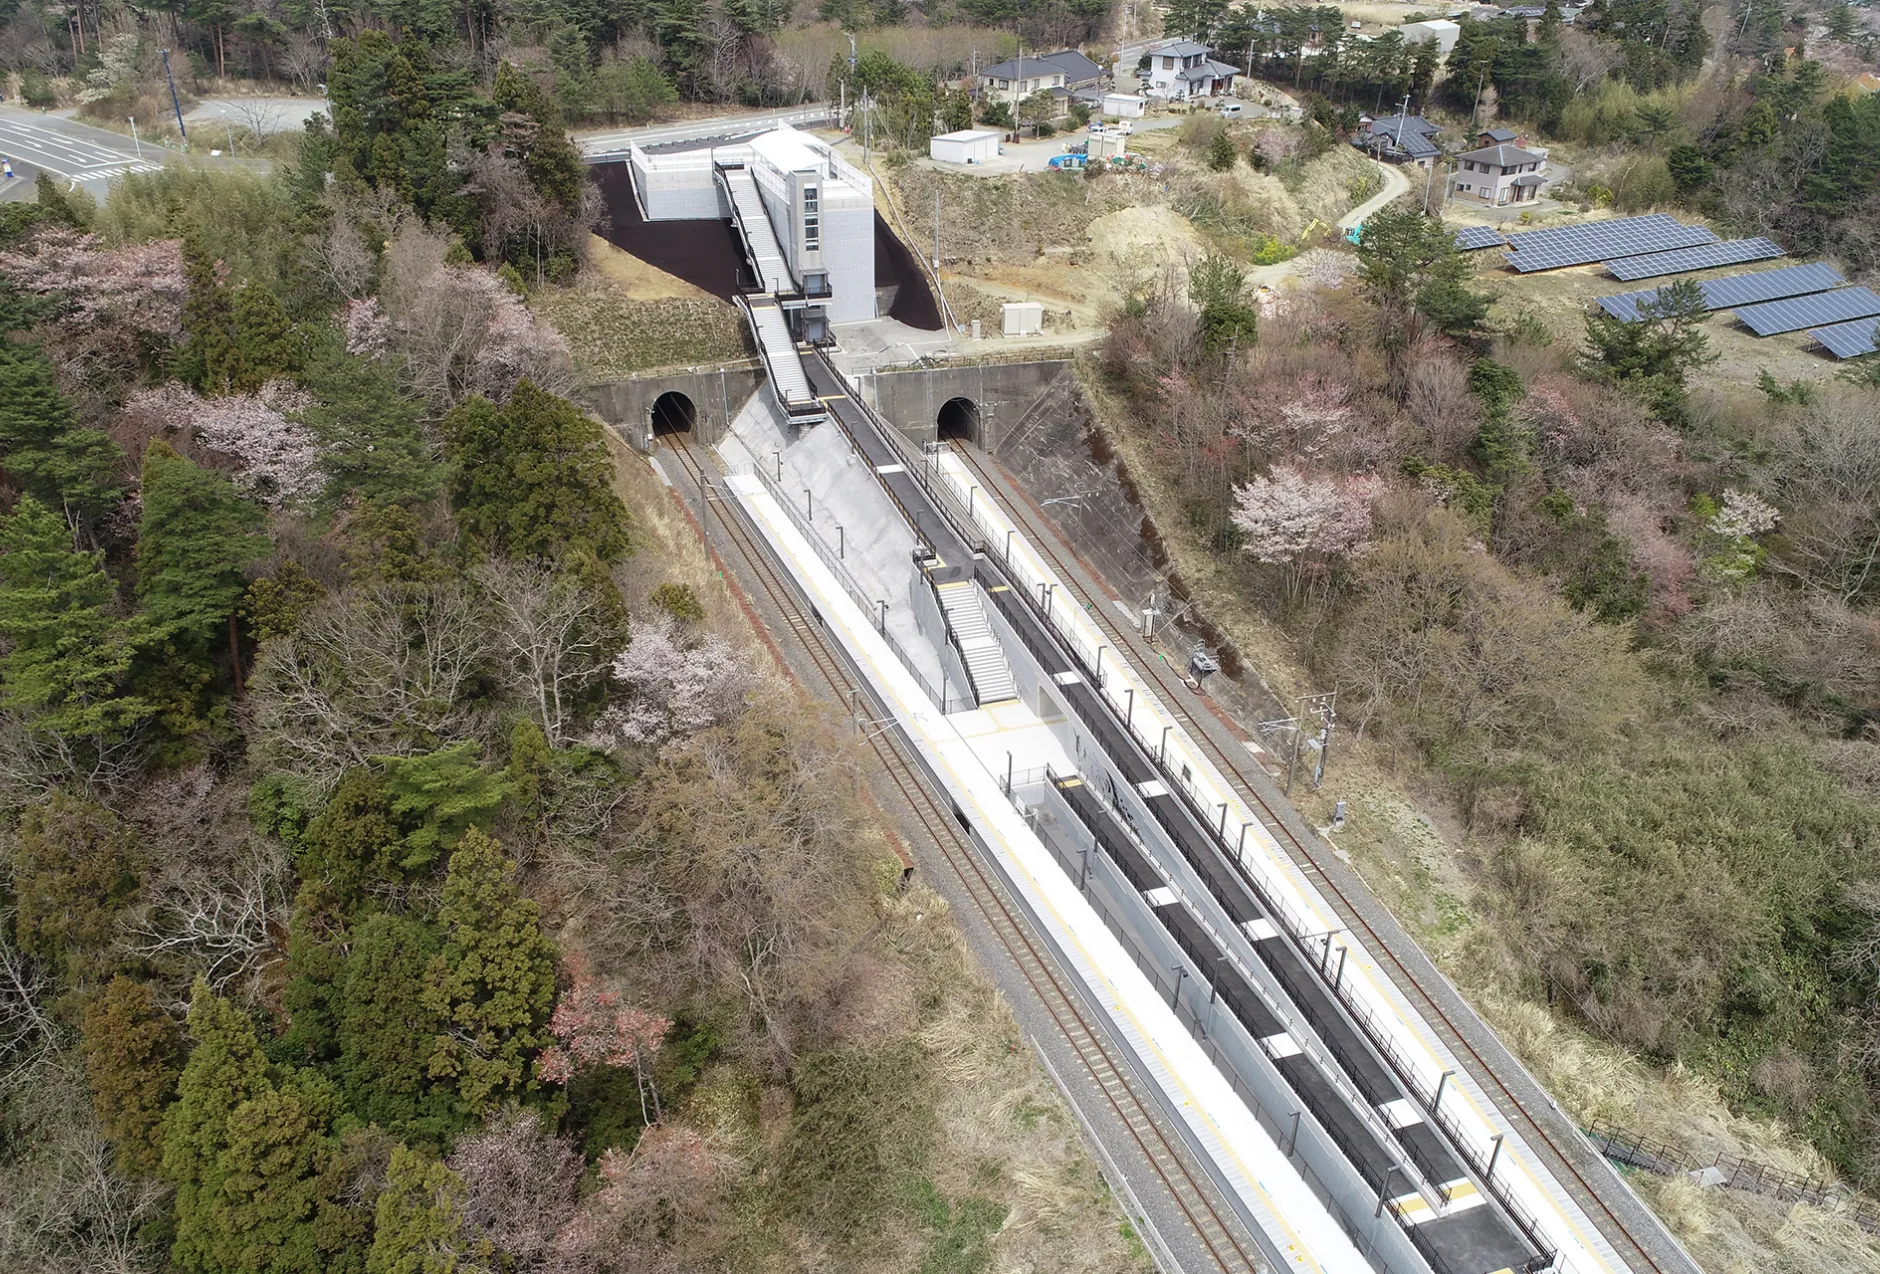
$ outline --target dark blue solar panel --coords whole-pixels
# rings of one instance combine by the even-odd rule
[[[1609,272],[1623,282],[1689,271],[1775,258],[1786,255],[1780,246],[1765,238],[1726,241],[1670,251],[1623,258],[1605,263]]]
[[[1734,314],[1761,337],[1808,328],[1824,327],[1870,316],[1880,316],[1880,296],[1865,287],[1854,287],[1737,308]]]
[[[1839,273],[1823,263],[1811,263],[1772,270],[1724,277],[1697,283],[1708,312],[1824,291],[1837,287],[1845,281]],[[1662,287],[1599,298],[1598,303],[1608,313],[1627,322],[1639,319],[1638,306],[1657,299]]]
[[[1465,251],[1504,246],[1505,241],[1503,233],[1497,227],[1485,226],[1472,226],[1456,230],[1454,237],[1459,249]]]
[[[1880,347],[1876,343],[1876,321],[1873,317],[1811,330],[1808,334],[1840,359],[1854,358],[1875,353]]]
[[[1526,235],[1510,236],[1518,247],[1505,259],[1515,270],[1526,273],[1712,243],[1716,236],[1701,227],[1687,226],[1659,213],[1649,217],[1624,219],[1533,233],[1565,236],[1536,244],[1528,240]]]

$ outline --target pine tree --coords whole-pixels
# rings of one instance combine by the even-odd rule
[[[212,993],[204,980],[196,981],[187,1025],[193,1046],[177,1084],[176,1099],[163,1114],[162,1170],[176,1186],[174,1260],[186,1270],[222,1270],[223,1218],[220,1211],[229,1179],[223,1156],[229,1145],[231,1115],[241,1104],[272,1089],[252,1023],[233,1006]]]
[[[121,975],[113,978],[86,1007],[82,1021],[82,1047],[94,1111],[104,1133],[115,1145],[118,1170],[128,1173],[151,1173],[161,1168],[163,1147],[163,1108],[175,1093],[182,1064],[182,1038],[177,1024],[159,1008],[150,986]]]
[[[486,1245],[467,1238],[464,1211],[466,1192],[464,1181],[444,1163],[427,1159],[401,1144],[393,1150],[384,1188],[378,1197],[374,1238],[366,1266],[366,1274],[454,1274],[466,1255],[486,1259],[490,1254]]]
[[[421,871],[455,844],[471,825],[486,829],[509,792],[500,775],[481,766],[479,744],[465,740],[429,754],[406,757],[383,756],[371,758],[385,769],[384,787],[404,831],[404,855],[398,865],[406,873]]]
[[[524,380],[518,383],[508,404],[501,408],[475,397],[449,413],[443,427],[457,471],[452,500],[465,533],[486,552],[510,557],[574,563],[584,559],[611,562],[625,555],[630,548],[626,513],[611,488],[612,462],[598,424],[574,405]]]
[[[296,334],[292,322],[278,298],[266,287],[250,282],[236,292],[232,309],[232,326],[236,359],[231,372],[231,389],[252,393],[271,380],[289,375],[299,368]]]
[[[53,509],[62,509],[73,528],[87,527],[123,494],[114,476],[124,453],[100,430],[79,428],[70,404],[56,384],[53,368],[39,347],[0,341],[0,453],[7,471],[19,487]]]
[[[74,551],[65,522],[28,494],[0,527],[0,635],[11,647],[0,661],[0,701],[27,718],[35,729],[69,738],[105,739],[122,731],[148,713],[148,705],[118,693],[132,661],[126,630],[107,613],[115,591],[103,568],[101,553]]]
[[[373,505],[421,505],[435,498],[443,477],[427,437],[418,405],[401,393],[395,369],[382,363],[346,354],[338,344],[320,344],[309,361],[303,379],[317,401],[299,416],[321,444],[321,466],[328,479],[325,501],[329,508],[354,499]]]
[[[436,922],[446,936],[445,948],[431,963],[425,993],[425,1007],[448,1022],[448,1031],[437,1036],[429,1068],[433,1077],[451,1077],[469,1108],[482,1112],[529,1086],[530,1055],[549,1041],[545,1028],[554,997],[554,950],[540,929],[536,904],[521,897],[509,878],[514,866],[502,858],[498,843],[472,827],[452,854]]]
[[[270,551],[267,538],[257,533],[264,520],[261,508],[241,497],[227,477],[202,469],[159,439],[147,449],[142,472],[143,516],[137,548],[138,591],[149,620],[180,652],[205,662],[247,587],[245,571]]]

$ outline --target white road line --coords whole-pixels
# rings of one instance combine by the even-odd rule
[[[19,159],[59,177],[86,180],[119,175],[125,172],[159,170],[159,165],[87,138],[76,137],[39,126],[12,120],[0,120],[0,154]]]

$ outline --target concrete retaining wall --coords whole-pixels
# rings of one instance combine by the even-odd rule
[[[707,369],[688,369],[590,385],[588,392],[593,409],[633,447],[647,450],[652,429],[650,418],[654,404],[664,393],[678,392],[691,401],[697,415],[691,436],[703,443],[715,443],[723,437],[738,409],[766,383],[763,372],[754,360]]]
[[[977,443],[984,451],[997,452],[1007,438],[1024,426],[1026,413],[1070,377],[1070,364],[1062,360],[886,370],[861,373],[859,388],[869,403],[910,440],[918,444],[937,440],[940,410],[954,397],[969,399],[977,409],[979,417]]]

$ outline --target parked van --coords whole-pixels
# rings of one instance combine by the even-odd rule
[[[1242,114],[1244,110],[1244,104],[1237,102],[1222,101],[1216,106],[1219,113],[1225,116],[1233,116]]]

